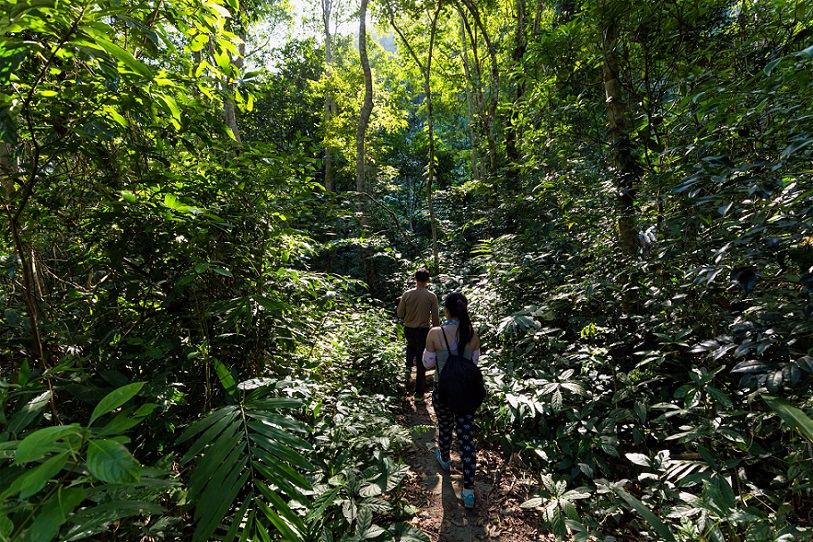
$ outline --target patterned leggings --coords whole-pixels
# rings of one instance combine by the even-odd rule
[[[437,443],[442,461],[449,461],[452,438],[452,429],[456,429],[463,471],[463,489],[474,489],[476,462],[476,451],[474,439],[474,414],[457,415],[438,401],[436,391],[432,396],[434,410],[437,418],[438,428],[438,438]]]

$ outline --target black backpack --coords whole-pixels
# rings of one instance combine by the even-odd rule
[[[458,415],[473,414],[482,403],[486,395],[483,378],[480,368],[471,360],[459,354],[453,354],[450,348],[445,333],[441,327],[441,330],[449,355],[440,374],[438,382],[438,398],[441,403]]]

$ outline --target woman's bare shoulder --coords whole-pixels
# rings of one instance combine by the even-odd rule
[[[440,329],[440,327],[432,327],[429,331],[427,338],[426,345],[434,347],[429,351],[435,351],[439,342],[437,337]]]

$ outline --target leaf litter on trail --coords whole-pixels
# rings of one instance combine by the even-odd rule
[[[474,510],[465,510],[458,496],[462,486],[459,457],[453,444],[452,451],[452,468],[450,473],[442,473],[433,454],[435,431],[415,430],[413,434],[413,448],[405,453],[404,460],[411,470],[404,480],[405,497],[412,505],[422,509],[410,522],[427,534],[432,542],[457,542],[462,541],[539,542],[553,540],[552,535],[538,532],[539,519],[533,512],[520,509],[519,505],[527,496],[527,486],[520,481],[534,477],[532,473],[524,472],[522,463],[505,461],[500,454],[488,449],[478,449],[475,492],[478,498]],[[423,429],[427,426],[434,427],[435,423],[431,401],[417,409],[411,402],[404,400],[401,421],[405,426]]]

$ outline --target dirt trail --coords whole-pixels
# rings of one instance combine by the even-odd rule
[[[412,435],[414,446],[404,456],[411,469],[405,480],[405,488],[409,502],[420,510],[411,522],[428,534],[432,542],[544,542],[555,539],[537,533],[538,518],[535,512],[519,508],[519,504],[525,500],[529,485],[534,483],[533,475],[506,466],[498,454],[478,448],[475,492],[477,500],[474,510],[465,509],[459,496],[462,485],[462,473],[455,442],[452,447],[450,472],[443,472],[434,456],[436,430],[434,413],[431,402],[431,393],[427,392],[425,403],[415,405],[409,396],[402,400],[402,424],[413,429]]]

